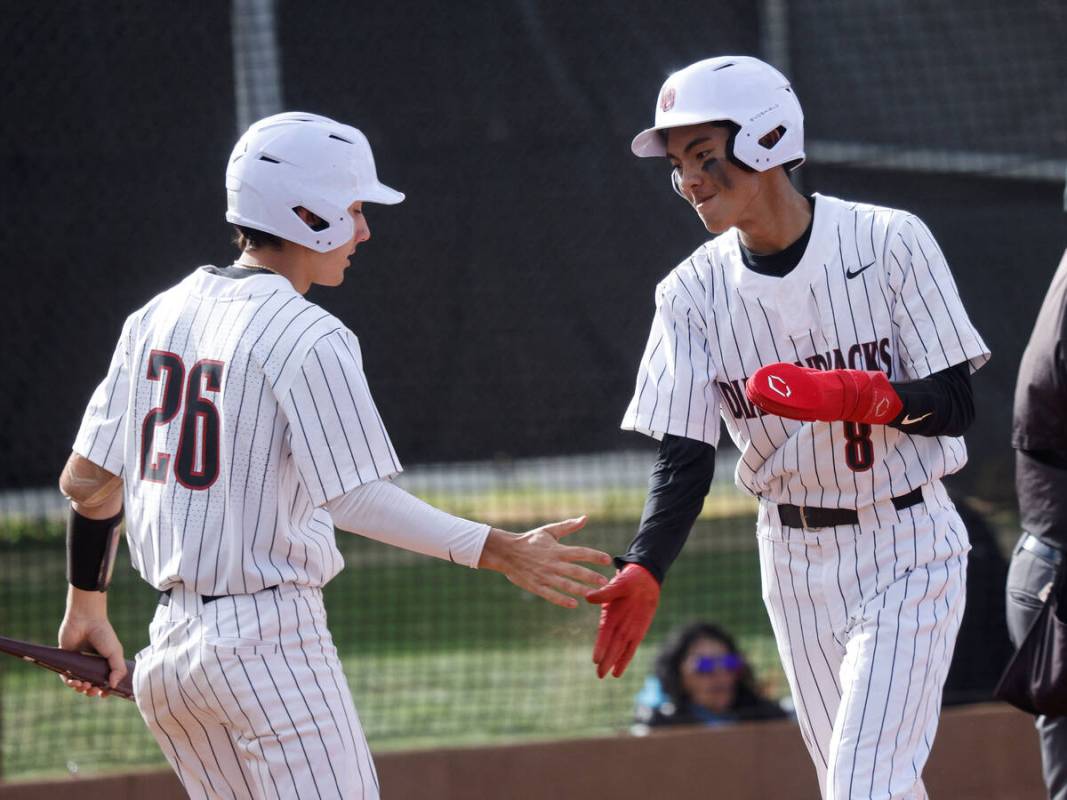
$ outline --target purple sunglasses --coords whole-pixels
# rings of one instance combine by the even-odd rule
[[[701,656],[688,660],[690,671],[700,674],[712,674],[721,669],[731,672],[736,672],[741,668],[744,662],[739,654],[729,653],[719,657]]]

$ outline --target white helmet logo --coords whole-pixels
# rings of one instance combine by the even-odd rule
[[[791,389],[785,379],[782,378],[776,375],[768,375],[768,388],[783,397],[787,398],[791,396]]]
[[[667,112],[671,110],[675,104],[676,94],[674,87],[669,87],[664,90],[661,100],[661,108],[663,112]]]

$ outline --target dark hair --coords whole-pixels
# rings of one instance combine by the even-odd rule
[[[234,225],[235,231],[234,244],[242,251],[263,248],[282,249],[285,240],[273,234],[240,225]],[[329,223],[303,206],[296,206],[291,210],[313,231],[321,231],[330,227]],[[311,219],[305,221],[300,214],[303,210]]]
[[[739,673],[735,696],[730,711],[737,711],[766,704],[767,700],[760,694],[752,669],[739,651],[735,641],[724,629],[712,623],[697,621],[688,624],[673,631],[663,644],[655,662],[655,673],[664,692],[678,709],[684,709],[691,701],[684,691],[681,676],[681,666],[690,647],[700,639],[710,639],[722,643],[730,653],[742,656],[742,666]]]
[[[240,225],[234,225],[235,230],[234,243],[242,252],[246,250],[254,250],[264,248],[281,249],[283,245],[283,240],[275,235]]]

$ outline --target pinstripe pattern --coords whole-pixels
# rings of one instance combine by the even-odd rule
[[[326,503],[364,483],[398,473],[402,469],[364,378],[358,340],[336,318],[302,298],[281,276],[259,275],[238,280],[200,270],[127,318],[106,378],[93,393],[73,450],[125,478],[127,535],[134,567],[155,588],[171,590],[169,606],[161,606],[151,627],[151,646],[138,655],[137,690],[141,713],[192,798],[377,798],[380,793],[372,759],[327,627],[319,589],[343,567]],[[217,473],[211,483],[195,483],[208,469],[207,431],[212,412],[217,420]],[[189,380],[193,366],[205,360],[221,364],[217,382]],[[151,409],[167,409],[172,391],[180,397],[174,417],[152,427]],[[168,368],[148,378],[151,354],[167,359]],[[149,470],[142,476],[141,447],[150,429]],[[193,460],[178,472],[181,447],[192,447]],[[202,595],[230,595],[204,606]],[[199,438],[191,446],[185,425]]]
[[[763,593],[806,743],[815,764],[825,800],[848,798],[926,798],[920,777],[937,727],[942,689],[963,612],[968,539],[962,523],[948,501],[937,500],[898,513],[890,507],[882,510],[888,524],[873,536],[851,525],[811,533],[781,527],[771,506],[761,503],[759,543]],[[898,539],[917,543],[916,549],[898,550]]]
[[[967,462],[963,438],[910,436],[888,426],[872,426],[868,437],[874,458],[866,466],[846,458],[849,429],[842,423],[803,423],[763,414],[745,398],[744,381],[762,365],[782,360],[819,368],[881,370],[897,381],[915,380],[966,361],[976,370],[989,358],[989,351],[968,318],[940,249],[924,224],[908,213],[818,196],[809,244],[799,264],[784,278],[761,275],[743,266],[735,229],[700,248],[657,286],[655,319],[622,427],[659,437],[666,433],[718,444],[718,414],[741,453],[734,478],[739,488],[761,499],[758,532],[763,594],[796,707],[801,733],[818,773],[824,800],[851,798],[926,798],[921,777],[937,725],[942,690],[963,611],[968,537],[939,480]],[[858,509],[859,523],[810,533],[781,527],[775,505],[779,503]],[[899,513],[888,501],[921,486],[925,502]]]
[[[377,798],[380,792],[372,759],[326,624],[320,589],[289,584],[254,594],[229,597],[205,605],[197,594],[175,588],[169,606],[159,606],[151,627],[151,645],[139,653],[135,681],[139,708],[191,798]]]
[[[206,595],[252,592],[283,581],[321,587],[343,566],[323,503],[366,482],[398,473],[401,466],[368,389],[356,337],[333,316],[303,299],[284,278],[268,275],[233,281],[199,271],[128,318],[108,373],[92,397],[73,449],[116,474],[126,468],[126,512],[128,536],[135,566],[148,582],[161,589],[179,582]],[[150,409],[160,405],[164,382],[144,379],[148,355],[153,350],[172,352],[180,357],[187,371],[202,358],[224,362],[222,391],[205,395],[219,410],[221,421],[219,478],[207,490],[186,489],[171,474],[164,484],[141,481],[139,466],[142,422]],[[155,429],[153,448],[170,456],[173,471],[182,427],[181,416]],[[110,446],[115,437],[123,438],[123,447]]]
[[[967,461],[964,441],[958,437],[912,437],[894,428],[880,427],[872,434],[873,468],[854,472],[845,461],[846,437],[844,423],[803,423],[766,417],[744,398],[744,382],[759,366],[783,359],[821,368],[881,369],[893,380],[914,380],[966,361],[976,369],[988,360],[989,351],[966,315],[945,259],[925,224],[904,212],[818,196],[811,240],[800,264],[783,279],[761,275],[743,266],[734,229],[698,249],[657,286],[655,318],[622,427],[659,437],[667,432],[717,445],[719,413],[741,454],[735,477],[739,489],[776,502],[855,508],[886,500],[957,470]],[[861,271],[850,279],[847,271]]]

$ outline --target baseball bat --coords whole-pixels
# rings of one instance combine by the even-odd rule
[[[88,682],[113,694],[134,701],[134,692],[132,682],[135,666],[134,661],[126,660],[127,674],[114,689],[108,685],[110,668],[106,659],[102,656],[96,654],[75,652],[0,636],[0,651],[19,658],[72,679]]]

